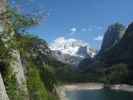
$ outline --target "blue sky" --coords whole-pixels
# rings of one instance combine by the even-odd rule
[[[30,29],[30,31],[36,35],[40,36],[40,37],[45,39],[48,43],[50,43],[57,38],[62,36],[66,38],[74,38],[79,39],[85,41],[89,43],[91,47],[98,48],[100,48],[101,40],[104,33],[108,26],[109,25],[113,23],[118,22],[123,24],[126,25],[133,21],[133,0],[32,0],[32,6],[38,7],[42,8],[41,7],[47,11],[48,16],[46,19],[41,21],[40,25],[39,25],[36,27]]]

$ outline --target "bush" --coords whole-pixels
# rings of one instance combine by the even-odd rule
[[[51,69],[50,71],[50,67],[52,67],[48,65],[44,65],[46,66],[44,67],[40,70],[41,74],[41,77],[43,81],[45,86],[46,86],[47,90],[50,90],[48,91],[52,92],[54,88],[55,83],[56,85],[56,80],[54,75],[52,71]]]
[[[34,64],[31,63],[33,62],[29,62],[28,70],[28,74],[27,78],[28,76],[27,83],[30,96],[30,99],[33,100],[48,100],[48,94],[46,89],[40,77],[39,71],[38,70]]]
[[[124,83],[127,82],[128,78],[128,69],[126,64],[115,64],[117,65],[113,65],[108,71],[107,75],[107,79],[109,83],[116,83],[114,84],[118,83],[116,84],[120,83]]]

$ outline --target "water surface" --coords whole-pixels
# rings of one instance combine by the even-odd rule
[[[133,93],[129,92],[131,93],[127,92],[118,91],[104,90],[83,90],[81,91],[76,91],[66,92],[66,96],[67,96],[69,100],[133,100]]]

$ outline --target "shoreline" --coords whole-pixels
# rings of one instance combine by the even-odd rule
[[[100,90],[104,88],[104,84],[102,83],[78,83],[74,84],[70,84],[66,85],[63,86],[65,90],[65,91],[69,91],[82,90]]]
[[[128,92],[133,92],[133,85],[125,84],[111,84],[97,83],[73,83],[75,84],[71,84],[63,85],[62,88],[64,88],[65,91],[69,91],[82,90],[99,90],[107,88],[108,89],[112,90],[116,90]]]
[[[133,85],[123,84],[116,84],[114,85],[109,85],[109,89],[111,90],[122,91],[129,92],[133,92]]]
[[[59,95],[60,100],[68,100],[68,98],[66,96],[66,91],[72,91],[87,90],[101,90],[106,88],[110,90],[120,91],[129,92],[133,92],[133,85],[123,84],[119,84],[107,85],[103,83],[73,83],[75,84],[70,84],[59,86],[56,87],[57,94]]]

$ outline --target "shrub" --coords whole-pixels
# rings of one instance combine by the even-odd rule
[[[28,70],[28,74],[27,78],[28,76],[27,83],[29,92],[31,100],[48,100],[48,97],[47,90],[46,90],[44,85],[40,77],[39,72],[35,65],[31,62],[29,62]]]
[[[122,83],[127,82],[128,74],[128,69],[126,64],[115,64],[117,65],[113,65],[107,74],[107,80],[111,83]]]

